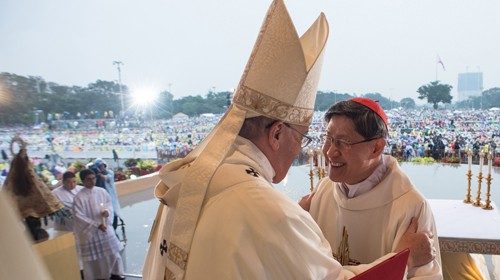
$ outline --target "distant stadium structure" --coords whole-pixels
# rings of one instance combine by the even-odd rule
[[[481,95],[483,88],[483,72],[469,72],[465,73],[458,73],[457,98],[458,102],[466,100],[470,97],[477,97]]]

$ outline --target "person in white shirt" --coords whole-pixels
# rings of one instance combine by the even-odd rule
[[[113,209],[110,197],[106,190],[95,186],[96,178],[96,174],[87,168],[79,172],[84,187],[75,197],[73,210],[75,222],[74,226],[80,257],[83,263],[83,273],[85,279],[123,279],[124,267],[120,252],[123,248],[112,228]]]
[[[74,199],[76,195],[84,186],[77,185],[76,181],[76,177],[74,173],[70,171],[66,171],[63,175],[62,180],[62,185],[53,190],[52,192],[64,205],[70,212],[73,208]],[[65,216],[57,216],[54,221],[54,229],[62,231],[73,231],[73,219]]]

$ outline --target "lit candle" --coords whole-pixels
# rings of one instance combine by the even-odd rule
[[[104,203],[100,203],[101,209],[101,220],[102,224],[106,226],[107,222],[106,224],[106,217],[104,216],[104,212],[106,209],[104,207]]]
[[[319,168],[322,169],[324,164],[323,165],[324,160],[323,155],[322,153],[318,151],[320,161],[319,159]]]

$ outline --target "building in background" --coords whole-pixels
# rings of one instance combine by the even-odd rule
[[[468,72],[466,73],[458,73],[457,98],[457,102],[466,100],[470,97],[480,97],[483,90],[483,72]]]

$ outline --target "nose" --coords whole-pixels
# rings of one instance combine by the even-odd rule
[[[328,161],[332,161],[330,159],[337,157],[340,155],[340,150],[333,144],[329,144],[331,145],[324,145],[323,148],[323,153]]]

